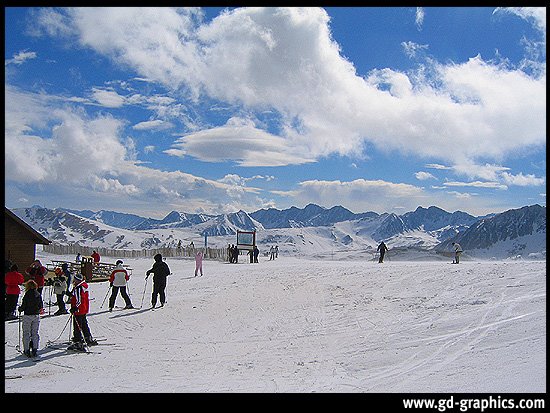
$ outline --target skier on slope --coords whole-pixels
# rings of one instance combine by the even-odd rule
[[[89,298],[88,285],[83,278],[82,273],[76,273],[73,278],[74,287],[71,294],[71,307],[70,311],[73,319],[73,343],[67,348],[71,350],[85,351],[84,340],[88,346],[97,345],[97,341],[93,339],[87,321],[87,315],[89,311]]]
[[[458,243],[452,242],[452,244],[454,248],[455,254],[455,258],[453,262],[453,263],[458,264],[459,264],[460,255],[463,251],[461,246]]]
[[[383,263],[384,258],[385,254],[388,249],[388,248],[384,242],[382,241],[378,247],[377,250],[380,254],[378,263]]]
[[[195,258],[195,262],[196,264],[194,276],[197,277],[197,276],[200,270],[200,276],[203,276],[203,271],[202,266],[204,254],[203,254],[202,250],[199,249],[196,253]]]
[[[123,260],[117,260],[115,269],[112,272],[109,279],[112,290],[111,296],[109,300],[109,311],[111,312],[115,304],[119,289],[126,305],[124,309],[130,309],[134,308],[132,304],[129,296],[126,290],[127,284],[130,277],[127,271],[123,266]]]
[[[155,308],[157,301],[157,296],[158,294],[160,297],[161,308],[166,302],[165,292],[167,276],[170,275],[170,270],[167,264],[163,261],[161,253],[154,255],[155,261],[152,268],[146,272],[146,280],[152,272],[154,274],[153,279],[153,288],[152,299],[151,303],[153,308]]]
[[[39,336],[40,314],[43,309],[43,302],[41,294],[37,290],[37,283],[32,279],[25,282],[25,287],[26,291],[21,304],[18,309],[20,313],[25,313],[22,317],[23,342],[24,354],[28,357],[36,357],[39,346]]]
[[[67,290],[67,279],[62,269],[58,267],[55,270],[55,275],[53,281],[53,286],[54,294],[56,295],[57,299],[58,310],[54,314],[55,316],[60,315],[66,314],[68,313],[65,306],[64,296]]]

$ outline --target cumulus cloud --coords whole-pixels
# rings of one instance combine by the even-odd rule
[[[502,173],[502,177],[505,183],[509,185],[524,186],[541,186],[545,184],[545,178],[539,178],[532,174],[526,174],[520,173],[516,175],[511,174],[507,172]]]
[[[125,104],[125,100],[123,96],[119,95],[116,91],[96,88],[92,88],[92,99],[96,101],[100,105],[110,108],[117,108],[122,106]]]
[[[258,189],[241,184],[236,192],[236,184],[206,179],[179,171],[161,171],[141,165],[136,159],[136,149],[132,140],[123,137],[123,122],[108,115],[89,116],[80,111],[64,106],[58,97],[19,91],[12,87],[6,89],[6,110],[5,148],[8,155],[5,160],[5,175],[6,185],[27,185],[39,184],[43,189],[51,187],[58,191],[78,192],[79,196],[93,198],[101,191],[104,203],[108,201],[143,204],[154,199],[167,202],[175,208],[180,207],[188,211],[199,210],[203,212],[231,212],[236,208],[261,204],[263,200],[257,196]],[[47,127],[51,129],[51,136],[37,136],[33,131]],[[259,175],[245,179],[265,179],[269,177]]]
[[[416,172],[415,175],[416,179],[420,180],[437,179],[434,175],[428,172],[422,171],[418,171],[420,172]]]
[[[214,149],[208,142],[232,144],[241,139],[247,148],[245,156],[232,160],[247,166],[301,163],[332,154],[358,155],[364,152],[367,142],[381,149],[398,150],[408,154],[454,162],[487,158],[497,159],[526,146],[544,145],[546,77],[531,77],[519,69],[487,61],[476,55],[462,63],[428,61],[430,77],[387,69],[375,71],[364,77],[358,75],[353,65],[341,55],[339,45],[332,39],[327,12],[319,8],[271,8],[241,8],[224,12],[209,23],[203,23],[199,11],[175,8],[72,8],[58,12],[60,17],[52,20],[54,11],[48,10],[39,22],[42,26],[54,22],[50,34],[75,33],[79,43],[134,69],[139,77],[161,83],[170,90],[180,90],[195,100],[202,96],[243,106],[250,110],[272,109],[280,114],[279,135],[275,136],[265,130],[249,127],[247,136],[243,138],[242,128],[228,126],[210,128],[185,137],[176,144],[200,159],[215,161],[227,159],[220,151],[204,151],[199,143]],[[281,156],[282,146],[296,149],[293,156]],[[537,10],[530,15],[541,26],[544,21]],[[423,10],[418,8],[417,23],[422,24]]]

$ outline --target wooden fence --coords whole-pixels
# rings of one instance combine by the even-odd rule
[[[200,248],[189,247],[169,247],[152,249],[130,250],[113,249],[100,247],[90,247],[72,244],[68,245],[52,244],[42,246],[44,252],[60,255],[75,255],[79,253],[83,256],[90,256],[93,251],[97,251],[102,257],[129,258],[151,258],[159,252],[164,258],[171,257],[187,257],[194,258],[196,251]],[[200,249],[204,251],[204,258],[221,261],[227,261],[227,248],[211,248],[207,247],[205,251],[204,247]]]

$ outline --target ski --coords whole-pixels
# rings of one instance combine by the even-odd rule
[[[101,352],[86,350],[82,351],[80,350],[68,349],[67,347],[66,351],[69,353],[78,354],[101,354]]]

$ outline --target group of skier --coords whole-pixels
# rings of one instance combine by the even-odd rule
[[[6,261],[5,276],[5,320],[11,320],[19,318],[22,325],[23,353],[28,357],[36,357],[40,339],[39,334],[40,317],[44,314],[44,305],[42,297],[43,286],[47,283],[45,277],[48,271],[39,260],[35,260],[26,270],[27,280],[18,270],[18,265]],[[72,343],[67,349],[79,351],[86,351],[86,346],[93,346],[98,344],[91,334],[87,319],[87,315],[89,311],[89,287],[81,272],[71,273],[67,263],[63,263],[60,268],[56,268],[54,278],[50,283],[57,298],[58,309],[53,315],[68,314],[65,304],[70,304],[70,312],[73,322],[73,332]],[[166,302],[166,287],[167,277],[172,273],[161,254],[155,254],[153,267],[146,272],[146,287],[149,276],[153,273],[153,289],[151,299],[151,306],[154,310],[159,298],[161,308]],[[130,277],[121,260],[117,260],[116,265],[111,274],[109,279],[111,294],[109,300],[109,311],[113,310],[119,291],[125,302],[125,309],[134,309],[127,290],[127,284]],[[202,264],[204,256],[200,249],[195,256],[195,276],[203,275]],[[236,246],[230,245],[228,249],[230,262],[237,263],[239,250]],[[460,244],[453,242],[454,256],[453,264],[459,264],[462,251]],[[382,241],[378,246],[379,257],[378,262],[383,263],[388,247]],[[270,261],[278,256],[278,247],[270,247]],[[256,246],[250,253],[252,262],[257,262],[258,250]],[[17,307],[20,291],[20,285],[24,285],[25,291],[21,304]],[[16,309],[20,312],[20,318],[15,315]],[[69,297],[65,303],[64,299],[65,295]]]
[[[47,269],[36,259],[25,272],[28,278],[26,282],[23,275],[18,270],[17,264],[9,263],[9,270],[5,275],[6,297],[5,301],[6,315],[6,320],[19,319],[21,323],[23,348],[23,354],[29,357],[36,357],[40,342],[39,329],[41,316],[44,312],[44,303],[42,295]],[[66,263],[56,270],[52,285],[57,298],[58,311],[53,315],[67,314],[63,297],[65,295],[69,296],[70,312],[73,319],[74,335],[72,339],[74,348],[83,347],[84,340],[89,345],[98,344],[91,335],[86,318],[89,308],[88,286],[81,273],[71,274]],[[17,308],[20,292],[20,285],[24,285],[25,292],[20,305]],[[19,318],[15,314],[16,308],[19,313]],[[72,289],[68,288],[72,282]]]
[[[50,281],[45,281],[48,270],[36,259],[25,272],[27,276],[27,282],[16,264],[6,261],[5,266],[5,321],[19,319],[22,332],[23,354],[31,358],[37,357],[40,340],[39,331],[41,317],[44,313],[44,301],[42,297],[43,288],[45,284],[51,285],[57,298],[58,309],[53,315],[71,314],[73,323],[73,335],[68,350],[85,351],[87,346],[93,346],[98,344],[91,334],[87,318],[90,308],[89,287],[81,272],[71,273],[66,262],[54,270],[54,278]],[[170,273],[169,267],[163,260],[161,254],[156,254],[152,268],[146,272],[146,284],[149,276],[153,273],[153,290],[151,298],[152,309],[156,306],[158,296],[162,305],[166,303],[166,278]],[[129,278],[128,271],[124,268],[122,260],[118,260],[109,278],[111,294],[109,301],[109,310],[112,312],[119,290],[126,304],[125,309],[134,308],[126,289]],[[21,290],[23,284],[25,292],[20,305],[17,307]],[[70,304],[70,312],[66,308],[66,304]],[[64,299],[65,295],[69,297],[65,303]],[[17,309],[19,313],[19,317],[15,315]]]

